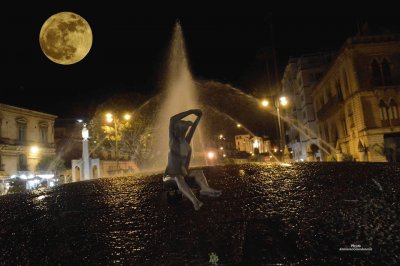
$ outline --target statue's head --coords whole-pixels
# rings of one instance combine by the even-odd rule
[[[175,125],[174,131],[175,129],[175,135],[180,138],[185,138],[185,136],[189,127],[193,125],[193,122],[184,120],[179,120]]]

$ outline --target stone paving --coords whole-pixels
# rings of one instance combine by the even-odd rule
[[[109,178],[66,184],[47,191],[0,196],[0,265],[209,265],[210,253],[216,253],[220,265],[400,265],[400,206],[400,165],[379,163],[300,163],[295,164],[252,164],[208,167],[203,169],[211,186],[224,191],[219,199],[200,197],[205,204],[198,212],[194,211],[190,202],[185,199],[178,205],[169,205],[162,190],[161,175]],[[358,248],[358,250],[339,250],[344,248]]]

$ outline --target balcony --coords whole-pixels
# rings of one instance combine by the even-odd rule
[[[55,143],[46,143],[46,144],[33,141],[25,141],[14,139],[0,137],[0,144],[14,146],[29,146],[36,145],[43,148],[55,148]]]
[[[338,95],[335,95],[329,99],[327,103],[322,106],[318,112],[317,110],[317,116],[319,120],[323,120],[325,119],[337,111],[343,106],[343,98]]]

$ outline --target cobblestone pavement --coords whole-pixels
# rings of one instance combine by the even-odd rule
[[[200,197],[205,204],[198,212],[194,211],[190,202],[185,199],[178,205],[169,205],[162,190],[161,175],[157,175],[99,179],[63,185],[47,191],[25,194],[13,194],[0,197],[0,265],[209,265],[210,253],[218,255],[219,265],[268,265],[273,264],[316,265],[400,265],[399,203],[400,199],[400,164],[332,163],[300,163],[291,165],[283,164],[253,164],[209,167],[203,169],[211,186],[224,191],[219,199]]]

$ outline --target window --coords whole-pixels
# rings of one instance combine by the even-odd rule
[[[46,122],[40,122],[39,125],[39,142],[43,144],[48,144],[48,123]]]
[[[392,84],[391,80],[391,76],[390,65],[387,59],[385,59],[387,58],[383,59],[381,66],[382,72],[382,77],[384,86],[385,85],[390,85]]]
[[[346,94],[345,96],[346,96],[347,98],[350,93],[349,83],[348,82],[348,78],[346,70],[343,70],[343,74],[344,86],[344,90]]]
[[[329,132],[328,127],[329,126],[325,125],[325,137],[327,142],[330,142]]]
[[[380,69],[379,63],[374,59],[371,64],[372,76],[373,81],[373,85],[377,86],[382,85],[383,85]]]
[[[398,110],[396,102],[392,99],[390,102],[389,106],[388,110],[389,108],[389,119],[397,119],[399,118],[398,114]]]
[[[390,85],[392,84],[391,75],[390,63],[389,62],[385,57],[379,65],[378,60],[374,59],[371,64],[372,76],[373,85],[378,86]]]
[[[348,115],[350,122],[350,126],[351,128],[354,127],[354,122],[353,111],[351,105],[348,105],[347,112],[348,110]]]
[[[347,136],[348,134],[346,122],[344,115],[341,120],[342,128],[343,128],[343,132],[344,136]]]
[[[48,128],[46,127],[39,127],[40,135],[40,143],[45,144],[49,143],[48,142]]]
[[[388,120],[387,107],[384,101],[382,99],[379,104],[380,114],[381,121],[382,120]]]
[[[343,100],[342,88],[341,87],[340,81],[338,78],[336,81],[336,85],[337,95],[339,100]]]
[[[18,158],[19,158],[18,163],[18,167],[19,171],[24,171],[28,170],[27,163],[27,159],[25,154],[20,154]]]
[[[20,143],[24,143],[26,140],[26,134],[27,120],[25,118],[21,117],[20,117],[16,119],[17,129],[17,139]]]
[[[22,124],[18,124],[18,141],[23,143],[24,142],[26,141],[26,125]]]

